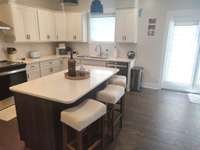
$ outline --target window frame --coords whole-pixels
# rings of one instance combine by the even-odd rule
[[[114,13],[108,13],[104,14],[91,14],[89,15],[88,24],[88,33],[89,37],[88,35],[89,39],[89,43],[95,43],[93,44],[98,43],[107,43],[105,44],[109,43],[107,44],[112,43],[110,44],[116,43],[116,36],[115,38],[116,34],[116,14]],[[91,30],[90,25],[90,19],[93,18],[106,18],[107,17],[114,17],[115,19],[115,27],[114,31],[115,29],[114,36],[114,41],[95,41],[91,40],[91,34],[90,30],[91,32],[90,28]]]

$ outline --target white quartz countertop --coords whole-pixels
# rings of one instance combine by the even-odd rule
[[[24,60],[18,60],[19,62],[23,62],[27,64],[31,64],[35,63],[40,62],[51,60],[62,58],[69,58],[69,56],[67,55],[52,55],[48,56],[44,56],[40,58],[36,59],[27,58]],[[130,63],[134,61],[136,60],[134,59],[122,58],[118,57],[120,58],[110,58],[104,59],[98,58],[82,57],[75,57],[75,59],[82,60],[92,60],[97,61],[112,62],[123,62]]]
[[[45,99],[45,100],[52,101],[60,103],[68,104],[72,104],[91,91],[104,82],[110,78],[120,70],[117,69],[101,67],[85,66],[86,70],[90,71],[90,78],[85,80],[73,80],[65,79],[64,73],[67,71],[64,71],[57,73],[44,77],[31,81],[18,85],[11,87],[10,90],[14,92],[28,95]]]
[[[45,56],[38,58],[34,59],[30,58],[26,58],[25,60],[18,60],[16,61],[22,62],[27,64],[31,64],[45,61],[59,59],[63,58],[67,58],[69,56],[65,55],[58,55],[60,56],[56,55],[48,55],[50,56]]]
[[[121,58],[120,57],[118,58],[109,58],[103,59],[99,58],[85,57],[76,57],[76,59],[87,60],[101,61],[108,62],[121,62],[130,63],[136,59]]]

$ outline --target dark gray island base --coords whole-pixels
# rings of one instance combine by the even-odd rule
[[[72,104],[64,104],[46,100],[41,98],[31,96],[24,94],[20,94],[16,92],[14,94],[16,107],[17,117],[19,128],[20,136],[21,140],[25,142],[26,146],[32,150],[63,150],[62,125],[60,121],[60,112],[65,109],[71,107],[78,104],[88,98],[95,98],[96,92],[102,89],[106,86],[106,82],[103,82],[103,83]]]

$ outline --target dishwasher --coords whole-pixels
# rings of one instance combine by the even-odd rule
[[[116,74],[126,76],[128,79],[128,66],[129,68],[128,63],[122,62],[107,62],[106,65],[106,67],[115,68],[119,69],[119,72]]]

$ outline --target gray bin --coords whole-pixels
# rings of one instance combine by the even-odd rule
[[[142,67],[137,66],[135,67],[131,70],[131,91],[142,91],[142,87],[143,73],[144,68]]]

